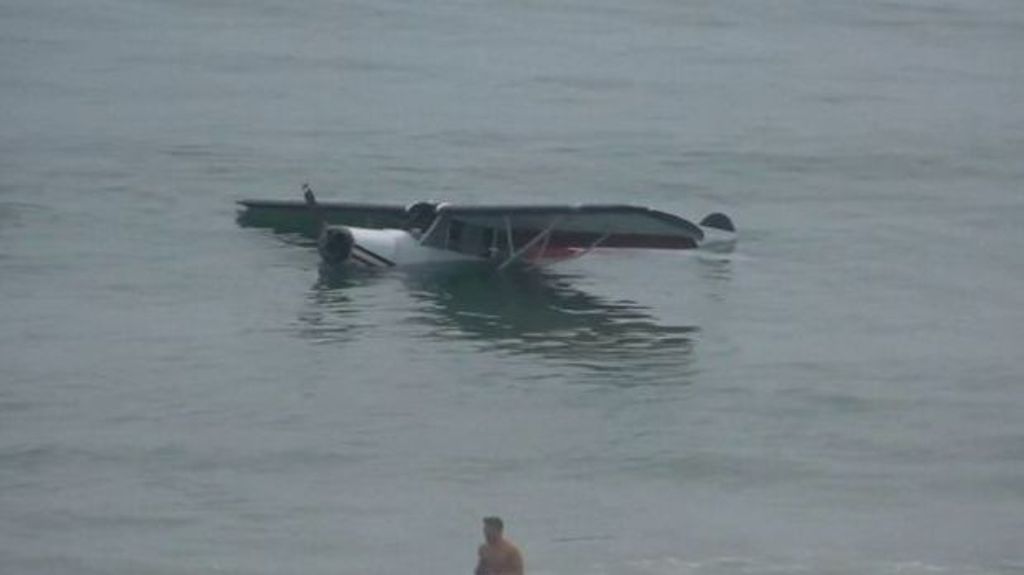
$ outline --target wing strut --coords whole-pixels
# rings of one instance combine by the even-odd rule
[[[515,250],[512,229],[511,220],[508,216],[504,216],[503,219],[506,225],[506,230],[508,250],[510,255],[511,256]]]
[[[499,265],[498,269],[502,270],[521,258],[535,245],[544,240],[546,249],[546,242],[556,225],[560,222],[561,218],[554,218],[546,228],[531,239],[518,250],[513,251],[511,220],[505,216],[506,227],[509,243],[510,255],[503,263]]]
[[[581,252],[577,257],[581,257],[587,254],[591,251],[596,248],[608,238],[612,235],[611,232],[606,232]]]

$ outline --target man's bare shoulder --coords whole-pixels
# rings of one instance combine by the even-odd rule
[[[523,559],[519,547],[509,541],[506,548],[506,567],[508,575],[523,575]]]

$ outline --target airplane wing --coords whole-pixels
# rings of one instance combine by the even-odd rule
[[[543,235],[547,248],[577,248],[588,249],[593,247],[693,249],[703,240],[704,234],[698,226],[678,216],[644,207],[625,205],[586,204],[582,205],[510,205],[470,206],[450,204],[442,204],[437,207],[437,219],[423,241],[424,245],[451,248],[453,235],[457,235],[464,245],[463,236],[479,236],[507,252],[515,251]],[[510,237],[512,250],[508,249]]]
[[[319,222],[302,200],[242,200],[237,203],[243,208],[238,217],[238,223],[245,227],[265,227],[280,232],[298,233],[312,237],[316,237],[319,230]],[[408,224],[410,216],[405,205],[319,201],[318,206],[326,223],[334,225],[343,225],[373,229],[402,228]]]

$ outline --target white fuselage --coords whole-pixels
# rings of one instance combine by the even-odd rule
[[[504,258],[494,258],[486,254],[472,255],[448,249],[422,245],[418,233],[399,229],[374,229],[345,226],[332,226],[324,231],[347,235],[351,240],[349,248],[336,257],[325,256],[325,260],[335,263],[344,263],[366,268],[386,268],[398,266],[412,266],[432,264],[452,264],[478,262],[490,262],[496,265],[502,264]],[[731,251],[735,243],[735,233],[700,226],[706,234],[700,248],[716,252]],[[541,246],[538,254],[536,249],[522,259],[532,264],[548,263],[577,257],[590,250],[572,248],[558,252],[552,251],[546,253]],[[325,248],[321,245],[322,255]]]
[[[353,227],[348,227],[354,241],[348,261],[367,267],[385,267],[443,263],[451,263],[481,261],[481,258],[446,250],[423,246],[412,232],[396,229],[372,229]]]

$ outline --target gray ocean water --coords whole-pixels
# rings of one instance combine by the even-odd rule
[[[15,574],[468,574],[474,566],[481,516],[502,515],[532,574],[719,575],[752,574],[1024,574],[1024,231],[1024,5],[1015,0],[436,0],[0,0],[0,572]],[[367,201],[608,202],[648,205],[696,219],[711,211],[726,211],[741,231],[732,254],[601,253],[535,273],[338,275],[321,272],[316,252],[293,238],[236,225],[234,201],[244,198],[297,199],[306,180],[325,198]]]

